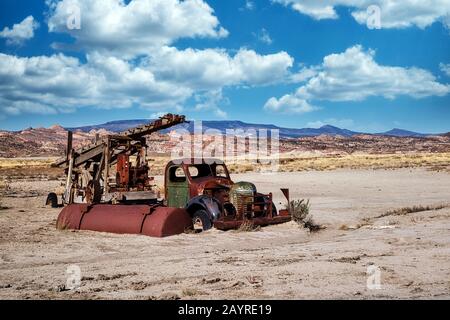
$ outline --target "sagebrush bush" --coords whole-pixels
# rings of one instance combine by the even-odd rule
[[[320,225],[315,223],[311,214],[310,213],[310,200],[300,199],[302,200],[294,200],[290,202],[290,207],[289,209],[293,220],[299,224],[313,232],[324,228]]]

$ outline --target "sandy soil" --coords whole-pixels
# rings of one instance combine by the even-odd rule
[[[0,210],[0,299],[93,299],[97,298],[116,299],[214,299],[218,298],[271,299],[319,299],[416,298],[435,299],[450,298],[450,207],[402,215],[381,216],[389,210],[406,206],[450,204],[450,174],[417,170],[400,169],[396,170],[344,170],[321,172],[283,173],[265,176],[254,174],[234,175],[234,180],[254,181],[261,192],[274,191],[277,203],[283,200],[278,187],[286,186],[291,189],[292,198],[310,198],[315,221],[328,227],[317,233],[310,233],[293,222],[264,228],[256,232],[224,232],[213,230],[199,234],[185,234],[163,239],[132,235],[119,235],[80,231],[57,231],[54,226],[59,209],[46,208],[43,204],[47,193],[58,185],[57,181],[16,182],[11,184],[12,191],[2,202],[9,209]],[[64,291],[67,267],[74,264],[82,268],[82,287],[76,291]],[[367,287],[367,267],[373,265],[379,267],[381,272],[381,289],[371,291]]]

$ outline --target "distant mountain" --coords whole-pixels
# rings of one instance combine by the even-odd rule
[[[300,129],[279,127],[274,125],[266,124],[251,124],[240,121],[225,121],[202,121],[202,128],[203,132],[209,129],[219,130],[220,132],[225,133],[227,129],[241,130],[260,129],[278,129],[282,138],[294,138],[310,136],[329,135],[334,136],[338,135],[345,136],[352,136],[360,133],[328,125],[326,125],[320,128],[302,128]],[[98,130],[102,129],[114,132],[121,132],[133,127],[138,126],[149,122],[153,120],[138,119],[136,120],[125,120],[113,121],[102,124],[70,128],[66,128],[67,130],[87,132],[94,130]],[[170,130],[174,130],[182,128],[192,133],[194,132],[194,122],[182,124],[161,132],[166,132]]]
[[[293,138],[324,135],[349,137],[363,133],[340,128],[330,125],[326,125],[319,128],[284,128],[269,124],[252,124],[239,121],[233,121],[225,120],[221,121],[202,121],[202,126],[203,132],[209,129],[216,129],[225,134],[226,129],[239,129],[243,130],[256,129],[278,129],[281,138]],[[125,120],[113,121],[102,124],[71,128],[66,128],[67,130],[87,132],[94,130],[98,130],[102,129],[113,132],[119,132],[153,121],[149,119],[137,119],[135,120]],[[375,135],[401,137],[424,137],[430,135],[395,128],[389,131],[375,134]],[[181,124],[170,129],[162,131],[162,133],[181,128],[185,129],[192,133],[194,132],[194,122]]]
[[[281,128],[273,125],[265,125],[249,124],[239,121],[204,121],[203,129],[216,129],[223,133],[226,129],[240,129],[244,130],[265,128],[270,129],[279,129],[283,142],[280,146],[280,152],[308,152],[312,151],[327,154],[362,152],[375,153],[411,152],[415,151],[426,152],[450,152],[450,133],[417,138],[408,138],[421,134],[397,129],[381,134],[359,134],[355,132],[327,125],[317,129],[306,128],[300,129]],[[15,157],[34,157],[61,156],[65,154],[67,139],[67,130],[57,125],[47,128],[30,128],[18,131],[0,131],[0,157],[10,158]],[[132,120],[130,121],[115,121],[100,125],[73,128],[73,144],[75,148],[92,143],[97,134],[103,136],[145,123],[150,120]],[[155,135],[148,138],[149,152],[166,153],[174,147],[169,135]],[[194,122],[179,125],[190,132],[194,130]],[[287,139],[294,137],[302,137],[301,143],[294,139]]]
[[[431,135],[429,134],[424,134],[410,131],[396,128],[395,128],[391,130],[383,133],[378,134],[381,135],[392,136],[401,137],[423,137]]]

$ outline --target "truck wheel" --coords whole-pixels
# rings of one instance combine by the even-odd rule
[[[56,193],[49,193],[47,197],[46,204],[47,205],[51,205],[52,208],[58,208],[58,199]]]
[[[194,227],[194,230],[199,230],[204,231],[208,230],[212,228],[212,223],[210,218],[208,214],[205,210],[197,210],[193,215],[192,219]]]

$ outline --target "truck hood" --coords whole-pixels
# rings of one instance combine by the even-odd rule
[[[197,190],[198,190],[200,195],[207,186],[215,183],[216,184],[222,185],[230,187],[235,183],[231,180],[226,178],[218,177],[203,177],[199,178],[196,178],[192,179],[192,183],[197,186]]]

